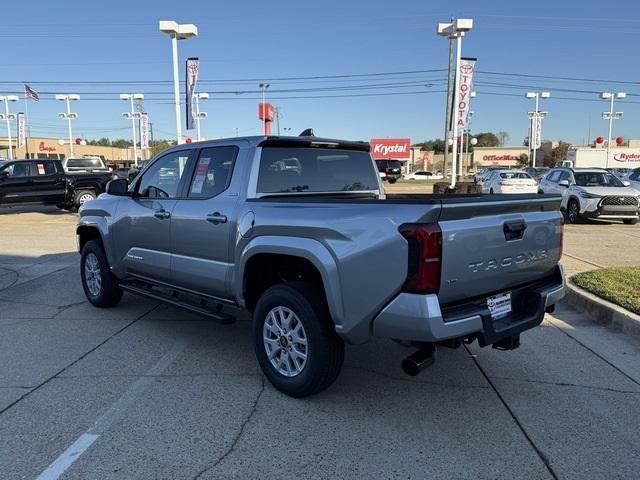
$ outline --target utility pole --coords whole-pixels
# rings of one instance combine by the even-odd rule
[[[449,37],[449,45],[448,68],[447,93],[444,136],[444,146],[443,173],[446,174],[446,170],[449,159],[449,146],[448,141],[450,134],[452,107],[453,100],[452,97],[453,93],[452,89],[453,75],[454,42],[454,37]],[[453,18],[451,18],[451,22],[453,22]]]
[[[276,107],[275,110],[276,119],[277,135],[280,136],[280,111],[279,107]]]

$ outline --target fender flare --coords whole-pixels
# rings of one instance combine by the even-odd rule
[[[247,263],[254,255],[266,253],[288,255],[300,257],[310,261],[320,273],[322,280],[330,313],[335,324],[339,325],[343,323],[344,312],[338,267],[336,260],[327,247],[317,240],[301,237],[269,236],[261,236],[253,239],[246,244],[236,258],[237,274],[234,280],[234,287],[235,296],[239,304],[244,306],[243,285],[244,274]]]
[[[113,253],[110,242],[108,241],[109,235],[108,236],[109,227],[105,217],[97,216],[83,216],[79,221],[76,230],[78,249],[80,252],[80,237],[82,229],[92,229],[97,231],[101,239],[107,259],[110,265],[114,265]]]

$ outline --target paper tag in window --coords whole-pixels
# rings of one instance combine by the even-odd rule
[[[191,189],[191,193],[195,194],[199,194],[202,192],[204,181],[207,175],[210,161],[210,158],[200,158],[196,170],[195,177],[193,181]]]
[[[38,174],[41,175],[45,175],[45,168],[43,164],[37,164]]]

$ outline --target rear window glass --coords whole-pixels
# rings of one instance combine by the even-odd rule
[[[335,149],[307,148],[273,148],[263,148],[257,185],[258,193],[332,192],[378,190],[378,178],[370,156],[367,152]]]
[[[67,168],[102,168],[103,166],[101,159],[80,158],[78,159],[68,159],[67,164]]]
[[[504,179],[531,179],[530,175],[524,172],[502,172],[504,173],[500,173],[500,177]]]

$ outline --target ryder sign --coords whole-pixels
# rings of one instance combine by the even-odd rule
[[[371,139],[370,142],[371,149],[370,150],[371,154],[374,159],[406,159],[410,158],[410,138],[386,138],[384,139]]]

